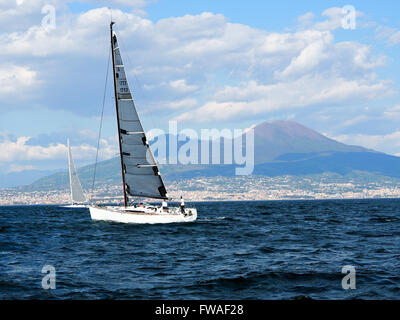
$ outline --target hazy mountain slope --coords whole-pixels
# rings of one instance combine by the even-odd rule
[[[6,188],[30,184],[39,179],[48,176],[56,170],[25,170],[20,172],[12,172],[0,174],[0,188]]]
[[[297,175],[330,172],[345,174],[355,171],[371,172],[393,177],[400,177],[400,158],[357,146],[349,146],[326,137],[317,132],[292,121],[276,121],[262,123],[254,128],[255,140],[255,163],[254,174],[271,176],[286,175]],[[191,178],[199,176],[234,176],[236,165],[162,165],[160,169],[164,179],[168,182],[184,178]],[[96,182],[100,184],[116,184],[121,182],[120,159],[116,158],[98,163]],[[66,171],[41,178],[25,188],[29,190],[49,190],[68,187],[68,175]],[[93,164],[79,169],[78,174],[85,189],[91,188],[93,179]],[[185,142],[181,142],[177,145],[181,146]]]
[[[120,169],[120,161],[118,157],[112,159],[100,162],[97,164],[96,175],[96,182],[101,183],[108,183],[106,182],[115,183],[116,181],[120,181],[121,170]],[[23,187],[27,190],[50,190],[61,187],[65,188],[69,187],[69,180],[68,171],[62,171],[40,179],[29,185]],[[91,189],[93,181],[94,165],[89,165],[81,168],[77,169],[77,172],[83,187],[86,190]]]

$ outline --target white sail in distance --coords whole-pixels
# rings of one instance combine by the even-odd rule
[[[123,180],[125,184],[124,188],[126,195],[144,197],[163,199],[167,199],[167,193],[158,168],[151,151],[134,103],[126,75],[125,68],[123,63],[117,38],[114,32],[112,35],[112,44],[114,68],[114,74],[117,110],[118,110],[118,126],[119,128],[121,161]]]
[[[86,198],[82,186],[78,177],[72,157],[72,155],[70,146],[69,139],[67,141],[68,153],[69,175],[70,184],[71,200],[72,204],[86,202]]]

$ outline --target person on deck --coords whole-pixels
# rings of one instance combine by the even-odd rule
[[[180,200],[180,207],[181,213],[185,214],[185,209],[184,211],[185,203],[183,198],[181,195]]]
[[[163,212],[167,212],[168,210],[168,205],[166,201],[164,199],[162,202],[162,208]]]

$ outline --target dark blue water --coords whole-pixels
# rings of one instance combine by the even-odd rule
[[[306,296],[317,299],[400,299],[400,200],[379,200],[295,201],[198,203],[199,220],[191,224],[153,225],[132,225],[102,222],[92,222],[87,209],[65,209],[49,206],[0,207],[0,298],[45,299],[88,299],[97,298],[130,299],[290,299]],[[353,265],[356,270],[356,290],[343,290],[341,284],[342,277],[341,270],[344,265]],[[44,290],[41,285],[43,265],[53,265],[56,270],[56,290]]]

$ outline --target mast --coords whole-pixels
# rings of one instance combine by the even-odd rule
[[[126,208],[128,201],[126,192],[125,173],[123,159],[122,150],[121,137],[121,133],[119,115],[118,97],[117,86],[116,72],[115,59],[114,47],[113,36],[113,26],[114,22],[111,21],[110,26],[111,43],[112,57],[113,71],[114,89],[115,99],[116,113],[118,129],[118,138],[119,142],[120,158],[121,163],[122,181],[123,185],[124,201],[124,205]]]
[[[71,163],[71,159],[70,142],[68,137],[67,141],[68,155],[68,159],[69,177],[70,189],[71,199],[71,203],[73,206],[73,197],[72,180],[72,176]]]

